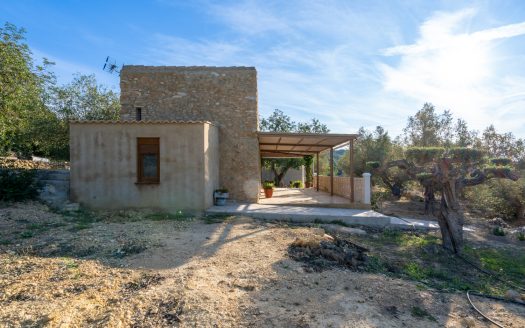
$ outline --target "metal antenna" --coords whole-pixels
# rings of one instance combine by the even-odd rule
[[[103,70],[111,74],[115,73],[120,74],[121,68],[122,70],[122,65],[117,65],[116,60],[108,56],[107,57],[103,67]]]

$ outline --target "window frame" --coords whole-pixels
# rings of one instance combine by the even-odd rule
[[[137,184],[160,184],[160,137],[137,137]],[[156,172],[156,177],[148,177],[144,176],[144,165],[143,159],[145,155],[150,155],[155,154],[157,159]]]
[[[136,107],[135,110],[135,117],[136,121],[142,121],[142,107]]]

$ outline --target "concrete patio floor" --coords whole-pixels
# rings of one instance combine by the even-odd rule
[[[318,191],[314,188],[274,188],[273,196],[270,198],[266,198],[263,191],[260,192],[260,197],[258,203],[262,205],[297,205],[331,207],[344,208],[360,206],[361,207],[369,207],[365,205],[352,204],[349,199],[336,195],[330,197],[330,193],[322,191]]]
[[[249,203],[251,204],[229,204],[225,206],[213,206],[205,212],[209,215],[240,215],[247,216],[259,219],[295,222],[322,222],[329,223],[335,221],[339,221],[349,225],[358,225],[382,227],[394,227],[404,229],[438,229],[439,227],[436,221],[428,221],[387,216],[371,210],[340,208],[308,207],[279,205],[257,204]]]

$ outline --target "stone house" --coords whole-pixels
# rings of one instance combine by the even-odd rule
[[[71,199],[86,206],[97,208],[148,207],[172,210],[203,210],[212,205],[214,189],[227,187],[231,198],[240,201],[257,201],[259,192],[260,162],[257,134],[258,122],[257,91],[257,73],[254,67],[170,67],[124,66],[121,72],[121,120],[117,122],[109,121],[88,121],[70,122],[71,173]]]
[[[254,67],[182,67],[124,66],[120,72],[121,104],[121,119],[117,121],[71,121],[70,126],[70,199],[86,207],[110,209],[131,208],[155,208],[165,210],[203,211],[213,205],[213,193],[216,188],[227,188],[232,200],[238,202],[257,202],[260,194],[262,157],[301,157],[307,154],[319,156],[320,152],[330,149],[332,153],[335,146],[345,142],[353,149],[353,141],[357,135],[343,134],[295,134],[258,132],[257,73]],[[352,174],[349,181],[350,201],[354,202],[354,179]],[[328,180],[332,196],[334,192],[333,178]],[[317,190],[326,188],[317,182]]]

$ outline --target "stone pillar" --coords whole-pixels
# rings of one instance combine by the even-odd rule
[[[371,174],[369,173],[363,173],[364,182],[363,191],[364,192],[363,199],[364,204],[371,204]]]

